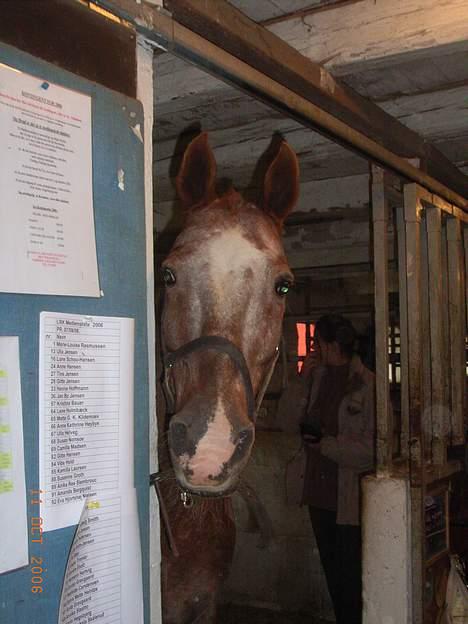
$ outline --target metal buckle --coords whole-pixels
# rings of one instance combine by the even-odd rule
[[[180,492],[180,498],[183,504],[184,508],[190,508],[192,507],[194,503],[192,495],[187,491],[184,490]]]

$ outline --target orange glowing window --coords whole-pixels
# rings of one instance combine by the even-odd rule
[[[314,332],[315,323],[307,322],[296,322],[297,340],[297,369],[299,373],[302,369],[303,361],[308,352],[313,350],[312,339]]]

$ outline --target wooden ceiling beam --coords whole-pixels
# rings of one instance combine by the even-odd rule
[[[247,17],[225,0],[164,0],[164,5],[177,21],[269,77],[292,90],[355,130],[374,140],[397,155],[406,158],[419,158],[421,168],[463,196],[468,199],[468,180],[452,163],[414,131],[409,129],[379,107],[338,81],[323,67],[309,60],[276,35]]]
[[[343,5],[354,4],[363,0],[323,0],[318,4],[312,5],[301,9],[258,21],[263,26],[268,26],[295,19],[300,19],[313,14],[324,11],[338,8]]]
[[[133,23],[135,27],[155,44],[202,67],[227,82],[234,85],[305,125],[318,131],[380,165],[389,168],[400,175],[423,186],[463,209],[468,210],[468,178],[423,139],[363,98],[340,86],[328,72],[305,58],[276,36],[250,20],[223,0],[164,0],[174,14],[174,19],[144,2],[136,3],[131,0],[97,0],[96,3]],[[407,161],[408,157],[418,157],[425,165],[426,171],[417,168]]]

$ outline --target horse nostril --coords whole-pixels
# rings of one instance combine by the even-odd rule
[[[177,455],[181,455],[187,450],[186,445],[187,447],[188,430],[185,424],[177,422],[170,425],[170,441],[172,449]]]
[[[237,445],[240,446],[245,446],[249,444],[252,440],[253,436],[253,430],[251,426],[240,431],[237,438]]]

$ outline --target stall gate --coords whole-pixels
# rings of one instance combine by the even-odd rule
[[[439,578],[444,577],[448,560],[449,538],[449,511],[448,500],[452,478],[463,469],[460,461],[452,457],[454,448],[464,446],[466,431],[466,336],[467,332],[466,267],[467,214],[413,183],[404,185],[374,165],[372,175],[376,331],[377,477],[366,479],[364,487],[364,594],[366,623],[385,622],[389,624],[431,624],[435,615],[431,607]],[[391,240],[397,247],[398,269],[401,388],[400,417],[395,421],[389,393],[389,325],[388,248]]]
[[[148,361],[146,303],[147,292],[146,275],[143,145],[143,117],[140,103],[40,60],[7,45],[0,45],[0,63],[48,81],[91,96],[92,104],[92,177],[95,231],[101,296],[97,298],[15,294],[0,293],[0,336],[19,336],[28,527],[32,529],[32,518],[38,515],[36,508],[30,505],[30,491],[39,489],[39,382],[38,378],[39,356],[39,316],[42,311],[130,318],[135,319],[134,380],[135,484],[137,491],[142,557],[145,616],[148,623],[149,548],[148,525],[149,512],[148,461]],[[31,565],[0,575],[0,622],[7,624],[52,624],[57,622],[61,587],[75,526],[43,533],[41,593],[33,593]],[[30,542],[33,534],[30,529],[29,542],[29,555],[39,554],[38,545]],[[8,535],[1,535],[0,540],[9,540]],[[0,226],[8,229],[8,221]]]

